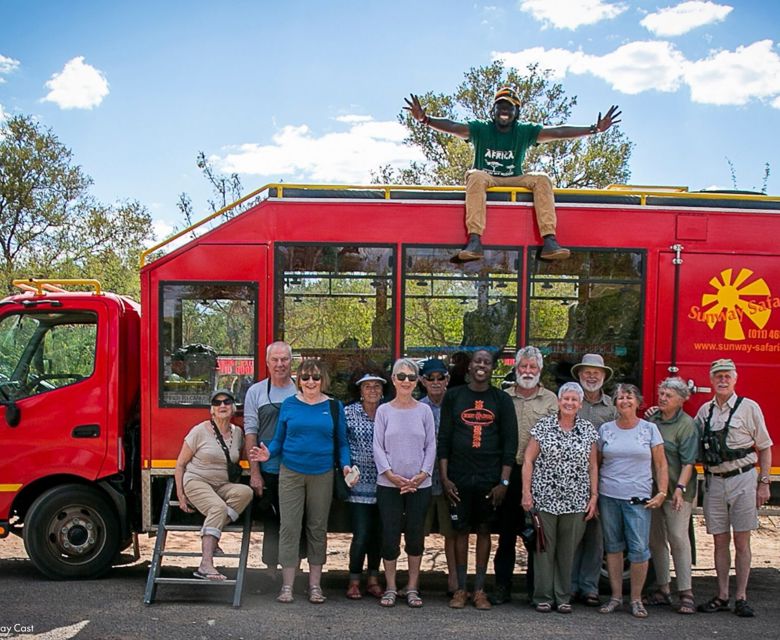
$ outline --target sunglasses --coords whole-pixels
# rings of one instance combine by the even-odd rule
[[[396,379],[402,382],[408,379],[411,383],[417,381],[418,377],[416,374],[408,374],[403,372],[395,374]]]
[[[299,377],[301,381],[307,381],[311,379],[315,381],[320,381],[322,377],[321,374],[315,373],[316,374],[312,374],[304,373],[306,374],[301,374]]]
[[[213,407],[217,407],[222,405],[229,406],[233,405],[234,403],[233,399],[227,398],[223,398],[225,399],[215,399],[211,401],[211,406]]]
[[[441,376],[424,376],[427,381],[434,382],[441,382],[447,379],[445,378],[447,377],[439,375]]]

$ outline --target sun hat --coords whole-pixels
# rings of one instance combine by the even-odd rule
[[[578,369],[586,367],[591,367],[603,369],[606,373],[605,382],[611,378],[614,372],[612,368],[605,365],[603,357],[599,354],[584,354],[581,362],[574,365],[571,370],[571,373],[574,378],[578,378]]]
[[[365,374],[355,382],[355,385],[359,387],[363,383],[369,381],[377,381],[383,383],[381,384],[386,384],[387,382],[384,378],[373,374]]]

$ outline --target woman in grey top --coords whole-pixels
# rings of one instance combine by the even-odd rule
[[[425,518],[431,498],[431,478],[436,457],[436,440],[434,420],[430,407],[413,399],[412,394],[417,384],[418,366],[410,359],[400,359],[394,364],[392,378],[397,396],[390,402],[382,405],[376,411],[373,449],[377,472],[377,499],[382,525],[382,556],[385,568],[386,590],[380,601],[381,606],[393,607],[397,597],[396,574],[396,562],[400,552],[400,536],[404,534],[409,571],[406,593],[407,605],[416,608],[422,606],[418,585],[421,560],[424,547]]]

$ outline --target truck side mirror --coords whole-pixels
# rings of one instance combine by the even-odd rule
[[[14,401],[11,401],[6,404],[5,418],[7,423],[10,427],[15,427],[19,424],[21,417],[21,411],[18,406]]]

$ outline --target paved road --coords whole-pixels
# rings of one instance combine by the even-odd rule
[[[773,567],[753,570],[750,595],[758,617],[748,620],[726,613],[680,616],[667,608],[651,609],[648,620],[635,620],[626,612],[605,616],[579,606],[572,615],[539,614],[518,600],[485,613],[469,608],[458,612],[448,608],[443,593],[446,581],[441,573],[425,575],[425,608],[413,611],[401,603],[394,609],[381,609],[372,598],[353,603],[342,596],[348,578],[344,572],[327,573],[323,583],[330,600],[321,606],[310,605],[302,594],[296,593],[296,603],[282,606],[274,602],[277,586],[260,570],[249,570],[242,608],[235,611],[230,605],[229,589],[208,591],[187,586],[160,586],[157,602],[150,607],[142,604],[148,561],[114,569],[108,577],[97,581],[57,582],[42,580],[27,560],[0,560],[0,585],[3,603],[0,609],[0,638],[19,635],[5,631],[8,627],[27,628],[44,640],[88,639],[117,640],[160,638],[167,640],[309,638],[409,638],[568,638],[604,640],[633,637],[679,640],[686,638],[776,638],[780,636],[780,571]],[[714,578],[694,578],[694,589],[701,598],[714,592]],[[167,571],[187,575],[183,569],[172,568]]]

